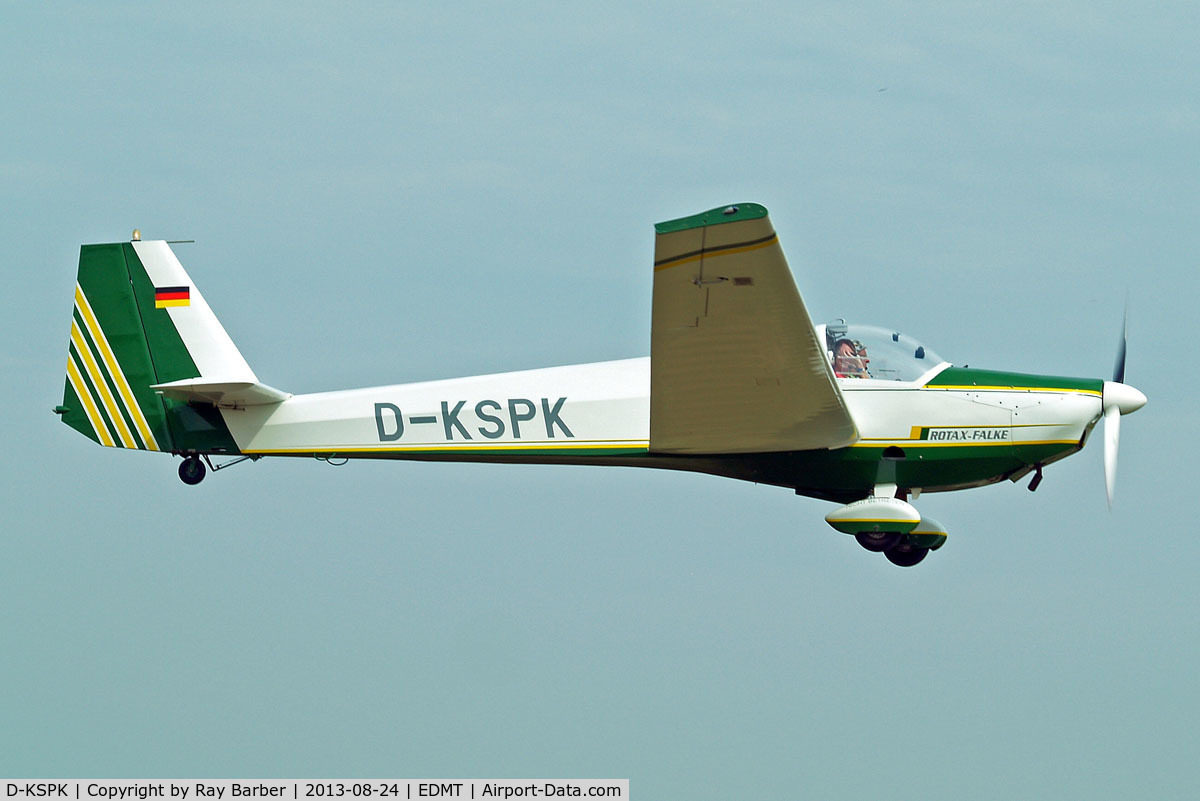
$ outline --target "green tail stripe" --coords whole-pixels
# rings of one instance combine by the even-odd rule
[[[83,319],[82,313],[77,307],[74,312],[74,316],[84,341],[103,378],[111,396],[113,402],[138,448],[147,450],[147,444],[142,437],[132,413],[128,408],[117,384],[109,369],[97,344],[94,340]]]
[[[62,418],[65,423],[86,436],[98,444],[102,443],[84,410],[83,403],[76,393],[68,376],[65,383],[63,406],[67,411],[63,413]]]
[[[121,439],[116,426],[113,422],[105,405],[91,377],[86,369],[82,358],[72,343],[69,349],[69,357],[73,359],[84,386],[93,404],[97,410],[99,416],[112,440],[120,447]]]
[[[200,373],[172,321],[169,309],[155,307],[155,288],[131,243],[124,243],[123,253],[132,290],[157,384],[198,377]],[[163,404],[167,424],[170,428],[175,449],[204,452],[238,453],[237,446],[219,411],[208,404],[188,404],[167,399]]]
[[[161,398],[149,386],[157,383],[133,291],[122,244],[85,245],[81,248],[78,275],[79,287],[112,353],[153,438],[160,449],[173,450],[173,444]],[[108,374],[108,367],[98,353],[100,347],[79,309],[76,318],[85,341],[107,378],[116,379]],[[78,429],[86,420],[83,409],[64,413],[64,421]],[[129,406],[120,393],[113,391],[119,407]],[[135,424],[131,428],[136,439],[146,445]]]
[[[199,377],[200,373],[172,321],[168,309],[155,307],[155,288],[131,243],[123,243],[122,254],[143,333],[156,383],[168,383],[174,381]]]
[[[81,336],[88,342],[91,350],[97,359],[97,363],[104,371],[114,390],[114,399],[118,401],[122,409],[132,420],[131,436],[141,443],[141,447],[158,450],[159,446],[147,415],[152,415],[158,406],[157,399],[152,399],[149,411],[140,404],[118,357],[101,326],[94,310],[82,287],[78,285],[74,318]]]
[[[172,320],[170,309],[155,307],[155,289],[132,243],[84,245],[80,252],[78,283],[82,297],[72,317],[80,333],[79,345],[68,349],[81,377],[77,386],[72,387],[69,375],[64,388],[62,421],[101,443],[110,432],[117,446],[182,451],[237,453],[237,447],[219,410],[209,405],[165,400],[152,389],[152,385],[196,377],[200,374]],[[80,393],[95,401],[96,422],[106,433],[96,431]],[[143,417],[152,444],[139,425]],[[121,430],[125,428],[131,433],[122,441]],[[95,364],[89,373],[86,356]],[[110,351],[111,361],[103,358]]]

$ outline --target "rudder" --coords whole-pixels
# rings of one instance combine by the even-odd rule
[[[64,399],[58,410],[64,422],[104,446],[154,450],[174,450],[162,402],[150,385],[157,383],[126,261],[126,244],[85,245],[81,248],[73,311]]]
[[[81,246],[63,403],[56,409],[65,423],[104,446],[179,452],[237,453],[237,448],[216,406],[209,403],[197,403],[165,396],[159,385],[180,381],[214,379],[256,384],[255,376],[167,244],[161,241],[133,242]]]

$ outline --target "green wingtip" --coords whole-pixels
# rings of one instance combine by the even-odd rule
[[[754,203],[738,203],[717,208],[694,215],[655,224],[656,234],[662,234],[732,222],[759,219],[767,216],[767,210],[764,206]]]

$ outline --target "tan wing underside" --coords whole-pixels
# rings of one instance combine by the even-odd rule
[[[652,333],[650,451],[665,453],[751,453],[843,447],[857,441],[858,434],[789,269],[769,217],[755,218],[658,234],[656,238]]]

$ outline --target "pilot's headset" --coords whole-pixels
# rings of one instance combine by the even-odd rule
[[[831,361],[836,352],[837,343],[843,339],[848,339],[847,334],[848,328],[843,318],[838,318],[826,324],[826,345]]]

